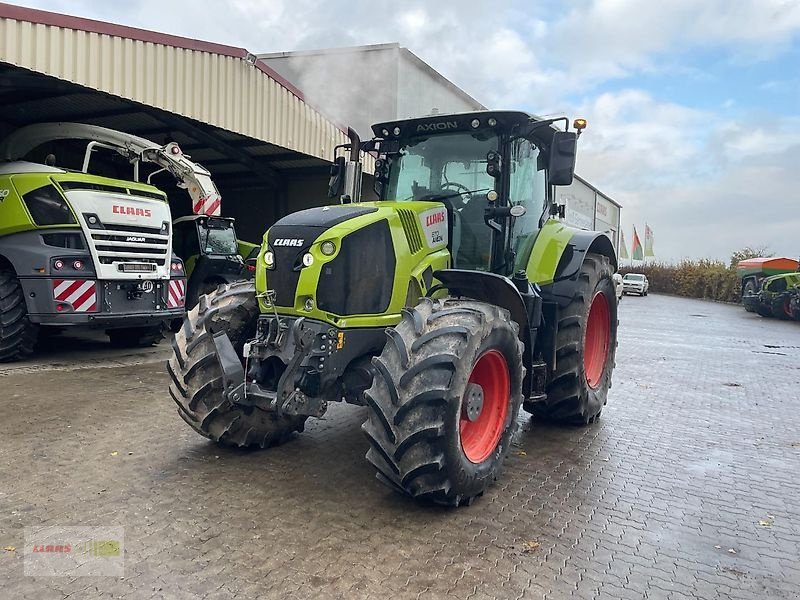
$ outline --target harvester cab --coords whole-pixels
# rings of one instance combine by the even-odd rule
[[[403,493],[449,505],[467,504],[484,492],[504,462],[521,407],[538,416],[581,424],[594,422],[607,400],[616,349],[617,303],[612,275],[616,268],[616,251],[605,233],[573,230],[558,219],[552,186],[572,183],[578,134],[587,123],[577,119],[571,132],[566,118],[540,119],[521,112],[491,111],[392,121],[373,126],[375,139],[362,143],[354,131],[331,170],[330,193],[340,203],[298,212],[280,219],[265,233],[254,284],[234,284],[202,298],[178,332],[169,369],[172,380],[170,391],[182,418],[200,433],[222,443],[263,447],[284,441],[311,416],[323,416],[330,401],[344,401],[369,407],[363,429],[371,445],[366,458],[377,468],[378,478]],[[365,151],[375,157],[374,184],[379,201],[359,202],[361,156]]]
[[[183,259],[188,280],[186,295],[186,304],[189,309],[196,304],[200,295],[208,293],[217,288],[220,284],[229,283],[243,278],[243,258],[240,254],[239,243],[236,236],[234,218],[202,215],[191,215],[174,219],[174,251]]]

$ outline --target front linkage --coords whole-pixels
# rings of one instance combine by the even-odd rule
[[[369,385],[370,378],[365,369],[352,368],[354,359],[380,351],[384,341],[383,329],[341,330],[322,322],[302,317],[282,317],[273,309],[269,292],[262,296],[274,312],[261,315],[258,319],[255,338],[244,345],[242,358],[238,355],[226,332],[220,331],[212,336],[223,377],[224,397],[232,404],[255,407],[281,415],[308,416],[321,417],[326,411],[330,400],[341,400],[356,404],[363,404],[363,393]]]

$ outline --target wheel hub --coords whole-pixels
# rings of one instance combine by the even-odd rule
[[[480,416],[483,408],[484,400],[484,392],[482,386],[476,383],[468,383],[464,398],[462,405],[463,416],[470,422],[476,422]]]
[[[500,351],[493,349],[482,354],[473,366],[462,400],[458,426],[462,449],[467,460],[475,464],[480,464],[489,458],[495,451],[503,435],[510,406],[510,374],[506,359]]]

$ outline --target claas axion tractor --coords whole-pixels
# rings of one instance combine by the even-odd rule
[[[375,139],[362,143],[351,129],[351,142],[332,167],[331,192],[341,203],[297,212],[278,220],[265,234],[258,258],[255,281],[230,284],[200,298],[176,335],[169,364],[170,392],[183,419],[199,433],[220,443],[251,447],[274,446],[302,429],[308,417],[321,417],[332,400],[367,406],[368,414],[363,430],[370,443],[367,455],[381,481],[416,498],[454,506],[468,504],[496,478],[509,448],[520,408],[540,417],[578,424],[593,423],[606,403],[616,353],[617,305],[612,276],[617,260],[611,240],[605,234],[568,228],[557,218],[562,210],[554,201],[554,187],[572,183],[578,136],[586,121],[576,120],[571,132],[566,118],[542,119],[520,112],[494,111],[424,117],[374,125]],[[361,155],[374,154],[377,202],[360,202]]]

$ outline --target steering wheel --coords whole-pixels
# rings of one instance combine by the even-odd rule
[[[451,189],[459,195],[447,199],[452,200],[460,199],[461,208],[463,208],[472,198],[471,190],[466,186],[457,182],[444,182],[441,187],[442,190]],[[453,202],[454,206],[459,203]]]

